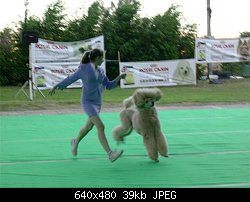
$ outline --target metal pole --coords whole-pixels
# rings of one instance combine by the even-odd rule
[[[28,11],[27,7],[29,3],[28,0],[25,0],[24,4],[25,6],[25,18],[24,27],[24,31],[25,31],[27,27],[26,28],[27,24],[27,13]]]
[[[32,76],[31,61],[31,44],[29,44],[29,97],[32,102],[33,98],[33,87]],[[28,11],[27,7],[29,3],[29,1],[27,0],[25,0],[24,4],[25,6],[25,21],[24,28],[25,32],[27,28],[27,15]]]
[[[207,37],[210,38],[211,38],[211,15],[212,11],[210,5],[210,0],[207,0]],[[208,63],[208,78],[211,73],[212,75],[212,64],[210,63]]]
[[[32,60],[31,56],[32,48],[31,49],[32,44],[29,44],[29,92],[31,102],[33,99],[33,89],[32,74]]]
[[[118,58],[119,64],[121,62],[120,53],[120,51],[118,51]]]
[[[17,97],[22,90],[23,92],[26,96],[28,98],[31,100],[33,100],[33,94],[32,87],[33,89],[32,81],[32,77],[31,79],[32,75],[31,69],[30,56],[30,46],[28,47],[29,49],[29,62],[28,66],[29,70],[29,76],[28,81],[25,82],[25,83],[17,93],[15,97]],[[25,13],[24,24],[23,31],[24,33],[27,29],[27,15],[28,11],[27,7],[29,3],[28,0],[25,0],[24,4],[25,6]],[[25,91],[25,88],[28,84],[29,86],[29,97],[28,95]]]
[[[207,36],[210,37],[211,37],[211,15],[212,11],[210,7],[210,0],[207,0]]]

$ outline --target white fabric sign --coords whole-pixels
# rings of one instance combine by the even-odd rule
[[[100,49],[104,51],[104,36],[100,36],[82,41],[66,42],[62,42],[52,41],[41,39],[38,40],[38,43],[32,43],[30,50],[30,66],[32,70],[32,77],[33,81],[37,87],[41,90],[51,88],[56,84],[61,81],[69,75],[75,72],[80,64],[82,57],[84,52],[96,48]],[[79,80],[69,86],[68,88],[79,87],[83,86],[81,80]],[[105,71],[105,60],[101,66]]]
[[[195,42],[195,53],[196,63],[220,63],[241,62],[245,62],[250,61],[250,37],[244,37],[246,38],[232,39],[207,39],[197,38]]]
[[[121,88],[130,88],[145,87],[162,86],[185,85],[196,84],[196,70],[195,59],[186,59],[182,60],[176,60],[160,61],[138,62],[119,62],[120,72],[122,73],[126,72],[126,78],[121,80]]]

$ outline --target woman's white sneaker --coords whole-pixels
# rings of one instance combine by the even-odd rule
[[[78,143],[77,145],[76,140],[74,137],[73,140],[72,138],[70,142],[71,144],[71,151],[74,156],[78,155],[77,154]]]
[[[116,161],[122,154],[123,152],[123,150],[118,150],[120,151],[113,151],[109,152],[108,156],[109,154],[109,160],[112,162]]]

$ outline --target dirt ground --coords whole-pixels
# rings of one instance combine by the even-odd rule
[[[208,104],[200,103],[192,103],[176,104],[160,105],[156,105],[157,110],[171,110],[192,109],[211,109],[232,108],[249,108],[250,106],[250,102],[245,102],[247,103],[206,103]],[[79,114],[84,113],[81,107],[81,105],[71,105],[67,108],[63,107],[57,107],[53,109],[33,110],[10,111],[2,111],[0,112],[0,116],[8,116],[29,115],[33,115],[54,114]],[[101,113],[116,112],[118,112],[122,110],[122,105],[112,105],[104,104],[102,108],[102,109]]]

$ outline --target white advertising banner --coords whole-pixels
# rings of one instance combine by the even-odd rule
[[[38,40],[38,43],[32,43],[30,50],[30,64],[32,71],[32,79],[34,83],[39,90],[47,89],[52,87],[56,84],[61,81],[69,75],[75,72],[80,64],[82,57],[84,52],[96,48],[98,48],[104,51],[104,36],[100,36],[82,41],[66,42],[62,42],[52,41],[41,39]],[[69,88],[79,87],[83,86],[81,80],[79,80],[69,86]],[[105,71],[105,60],[101,66]],[[32,88],[36,89],[35,87]]]
[[[195,53],[196,63],[222,63],[241,62],[245,62],[250,61],[250,37],[244,37],[246,38],[230,39],[207,39],[197,38],[195,42]]]
[[[180,60],[157,61],[139,62],[120,62],[119,65],[121,73],[126,73],[126,78],[121,80],[121,88],[130,88],[145,87],[164,86],[183,85],[187,85],[196,84],[196,70],[195,59],[184,59]]]

